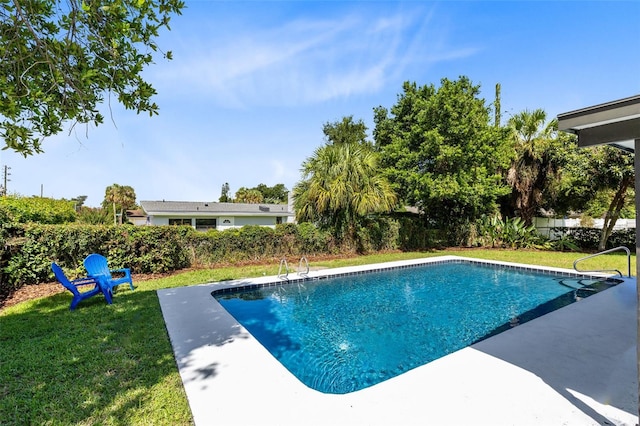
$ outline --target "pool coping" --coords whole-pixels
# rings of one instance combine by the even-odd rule
[[[247,283],[246,280],[221,282],[221,287],[212,290],[212,297],[224,294],[229,294],[244,291],[249,291],[289,284],[298,284],[315,281],[381,272],[417,268],[427,265],[456,264],[472,264],[486,266],[498,266],[519,271],[572,278],[599,279],[611,278],[610,274],[595,272],[590,273],[551,267],[545,268],[538,266],[496,261],[489,261],[482,259],[469,258],[454,256],[440,256],[433,258],[428,258],[389,262],[366,265],[319,270],[301,274],[297,272],[293,273],[291,278],[287,276],[270,277],[266,280],[262,279]]]
[[[636,424],[637,415],[636,311],[635,278],[573,304],[371,387],[345,395],[324,394],[306,387],[287,370],[215,301],[210,293],[224,288],[237,289],[243,286],[281,281],[274,277],[262,277],[255,279],[237,280],[157,291],[179,371],[196,424],[388,424],[462,424],[600,424],[604,421],[614,424]],[[396,267],[455,260],[476,262],[580,276],[607,276],[603,274],[586,274],[560,268],[550,268],[453,256],[311,271],[308,278],[361,272],[381,265]],[[289,281],[302,278],[292,274]],[[589,378],[583,371],[594,371]]]

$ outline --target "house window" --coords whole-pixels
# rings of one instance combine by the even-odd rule
[[[189,217],[189,219],[181,218],[177,218],[171,219],[171,217],[168,221],[169,225],[175,225],[177,226],[182,225],[186,225],[190,226],[192,225],[192,221]]]
[[[283,218],[281,217],[276,217],[276,224],[282,224],[283,222]]]
[[[213,219],[196,219],[196,230],[202,231],[206,231],[210,229],[216,229],[217,224],[217,220],[215,218]]]

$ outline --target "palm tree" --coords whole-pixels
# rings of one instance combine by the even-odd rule
[[[110,203],[112,204],[113,217],[114,221],[114,226],[118,225],[117,224],[116,207],[116,203],[119,202],[120,185],[114,183],[110,186],[105,189],[105,196],[103,204],[106,209],[106,205]]]
[[[337,237],[346,236],[349,242],[355,241],[356,226],[361,219],[370,213],[391,211],[396,202],[396,196],[389,183],[382,175],[378,166],[378,154],[367,144],[354,142],[327,144],[317,149],[312,156],[303,163],[302,168],[303,179],[293,188],[294,202],[297,220],[315,222],[321,226],[332,230]]]
[[[136,198],[135,191],[131,186],[123,186],[114,183],[106,188],[105,193],[105,198],[103,202],[103,207],[106,208],[110,203],[113,211],[114,225],[118,225],[117,214],[118,207],[120,211],[120,223],[122,223],[122,219],[124,212],[124,210],[135,206],[135,202]]]
[[[240,187],[237,192],[236,190],[234,201],[236,203],[242,203],[257,204],[262,203],[264,199],[263,194],[259,190],[255,189],[249,189],[244,187]]]
[[[546,123],[546,114],[544,110],[538,109],[533,111],[525,110],[515,115],[509,120],[508,125],[512,132],[516,154],[515,159],[507,173],[507,183],[512,187],[512,207],[524,221],[526,225],[530,225],[542,202],[542,195],[548,184],[548,178],[558,171],[557,157],[553,155],[553,147],[557,134],[557,120]]]

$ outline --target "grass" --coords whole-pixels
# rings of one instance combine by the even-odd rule
[[[166,330],[155,290],[207,282],[277,274],[278,265],[271,264],[189,271],[158,279],[138,282],[136,291],[120,290],[115,296],[113,305],[106,305],[100,296],[85,301],[72,313],[68,308],[72,295],[64,293],[15,305],[0,312],[0,425],[37,424],[47,425],[92,424],[117,425],[148,424],[188,425],[193,422]],[[445,251],[376,254],[345,259],[311,261],[312,266],[335,267],[437,256],[450,254],[461,256],[569,268],[583,254],[536,251],[482,250],[449,250]],[[580,266],[585,269],[626,269],[626,256],[613,254],[591,259]]]

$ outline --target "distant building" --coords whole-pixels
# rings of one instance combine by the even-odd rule
[[[199,202],[165,201],[141,201],[140,205],[144,215],[137,214],[132,222],[137,225],[189,225],[198,230],[205,231],[209,229],[222,230],[241,227],[247,225],[256,225],[274,227],[276,224],[294,222],[294,215],[287,204],[256,204],[234,203]]]

